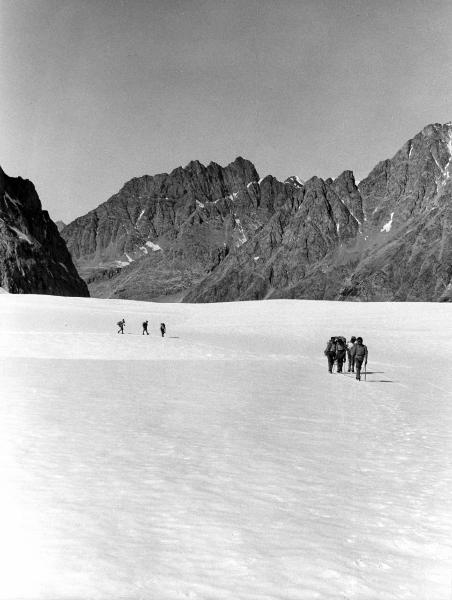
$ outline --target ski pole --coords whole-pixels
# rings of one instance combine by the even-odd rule
[[[364,376],[366,382],[367,368],[367,363],[366,361],[365,365]]]

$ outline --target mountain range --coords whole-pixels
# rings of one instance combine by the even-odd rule
[[[253,164],[240,157],[226,167],[213,163],[206,166],[194,161],[167,174],[139,177],[127,182],[119,192],[97,208],[64,227],[61,233],[80,273],[88,285],[91,295],[101,297],[209,302],[271,298],[299,298],[368,301],[433,301],[450,299],[452,268],[452,224],[451,183],[452,123],[429,125],[402,146],[394,156],[377,164],[358,185],[351,171],[345,171],[335,179],[312,178],[304,183],[294,176],[282,183],[270,175],[261,179]]]
[[[280,298],[370,301],[450,301],[452,297],[452,208],[451,195],[452,123],[429,125],[402,146],[394,156],[377,164],[365,179],[357,183],[352,171],[345,171],[335,179],[314,177],[305,182],[294,176],[282,182],[270,175],[261,178],[252,163],[241,156],[225,167],[212,162],[207,167],[196,160],[167,174],[147,175],[130,180],[116,194],[95,209],[67,224],[54,224],[42,206],[32,183],[0,172],[0,285],[11,292],[87,295],[98,297],[162,301],[212,302]]]

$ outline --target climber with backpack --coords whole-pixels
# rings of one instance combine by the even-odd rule
[[[346,338],[342,336],[336,336],[336,350],[337,372],[342,374],[342,369],[346,356]]]
[[[367,365],[368,355],[368,351],[367,346],[363,344],[363,340],[362,337],[358,337],[356,341],[355,350],[356,379],[359,381],[361,380],[361,371],[363,363],[366,368]]]
[[[335,359],[336,359],[336,339],[333,335],[328,342],[325,350],[324,353],[328,360],[328,369],[329,373],[332,373],[333,368]]]

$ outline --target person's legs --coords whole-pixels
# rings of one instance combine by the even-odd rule
[[[359,380],[361,379],[361,369],[363,360],[358,358],[356,360],[355,358],[356,372],[356,379]]]
[[[328,369],[330,373],[332,373],[332,369],[334,364],[334,355],[330,353],[329,352],[327,356],[328,360]]]

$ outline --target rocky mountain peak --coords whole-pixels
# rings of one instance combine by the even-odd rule
[[[294,175],[289,177],[283,182],[293,185],[296,188],[302,188],[304,184],[304,180],[303,182],[298,176]]]

